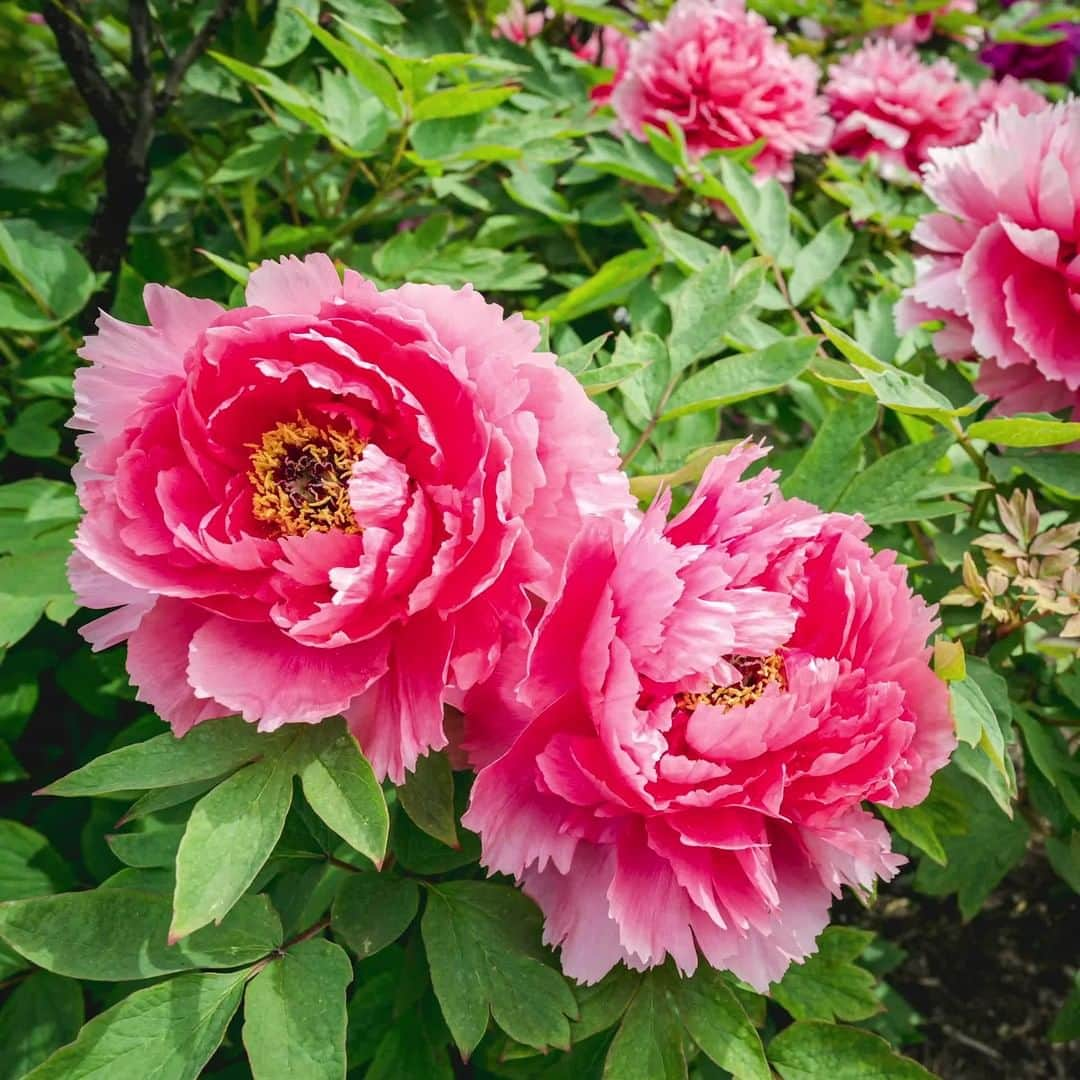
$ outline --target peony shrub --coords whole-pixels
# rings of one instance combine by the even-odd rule
[[[1080,360],[1076,348],[1080,126],[1067,11],[997,3],[534,2],[127,5],[0,7],[6,138],[0,153],[0,779],[0,1073],[13,1079],[94,1076],[665,1080],[982,1076],[1006,1062],[1016,1079],[1072,1075],[1080,689]]]

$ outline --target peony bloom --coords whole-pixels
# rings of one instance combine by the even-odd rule
[[[85,512],[71,566],[72,584],[85,606],[117,608],[83,630],[97,649],[128,640],[128,671],[140,694],[180,735],[201,721],[238,712],[264,730],[344,714],[379,775],[400,780],[426,750],[444,746],[443,704],[450,692],[467,689],[490,672],[505,644],[526,632],[530,588],[544,596],[554,585],[570,542],[587,515],[636,515],[608,421],[549,353],[537,353],[538,329],[516,316],[509,319],[471,290],[412,284],[382,292],[351,270],[342,279],[327,255],[265,263],[250,276],[246,307],[230,311],[155,285],[145,291],[151,326],[133,326],[103,315],[81,353],[93,365],[77,372],[74,426],[83,430],[76,476]]]
[[[599,28],[574,50],[575,56],[595,66],[611,69],[613,73],[610,80],[593,86],[589,95],[591,100],[600,106],[610,102],[614,89],[625,73],[630,51],[630,39],[614,27],[605,26]]]
[[[975,92],[972,86],[958,79],[955,67],[945,58],[926,65],[911,48],[896,45],[891,39],[875,40],[831,66],[825,92],[836,125],[831,148],[839,154],[862,158],[874,152],[881,159],[884,176],[896,176],[904,170],[916,172],[933,147],[958,145],[968,140],[972,133]]]
[[[770,470],[743,481],[738,477],[764,450],[746,443],[710,466],[686,509],[665,526],[670,497],[663,497],[628,536],[604,521],[591,522],[573,544],[559,589],[539,622],[513,700],[498,703],[515,683],[501,671],[501,689],[466,703],[468,722],[490,741],[494,716],[515,717],[521,731],[511,746],[478,773],[465,821],[483,840],[483,861],[490,870],[515,875],[545,913],[545,941],[562,947],[562,967],[572,977],[592,983],[621,961],[639,969],[661,964],[669,954],[683,972],[693,972],[699,956],[762,989],[811,952],[843,883],[863,890],[893,875],[903,859],[891,853],[885,826],[860,805],[866,800],[897,808],[918,803],[955,744],[946,690],[927,664],[934,612],[912,592],[892,552],[872,554],[862,520],[782,498]]]
[[[529,13],[523,0],[511,0],[507,10],[495,20],[492,31],[493,37],[501,37],[518,45],[524,45],[531,39],[540,35],[552,13],[551,9],[546,7],[540,10]]]
[[[831,130],[823,100],[817,95],[818,68],[810,57],[793,57],[761,15],[745,11],[744,0],[678,0],[663,23],[655,25],[632,43],[626,69],[611,98],[620,125],[642,140],[646,123],[665,130],[670,120],[683,130],[689,150],[695,154],[746,147],[762,139],[765,144],[752,161],[760,175],[791,179],[794,154],[824,150]]]
[[[948,0],[933,10],[920,12],[910,16],[901,22],[888,27],[884,31],[885,35],[900,44],[914,45],[925,43],[935,34],[938,17],[952,13],[974,14],[978,8],[975,0]]]
[[[946,324],[934,337],[938,352],[955,360],[976,355],[984,359],[975,388],[998,400],[998,413],[1076,407],[1080,385],[1080,153],[1080,101],[1072,101],[1026,116],[1011,107],[988,119],[975,143],[956,149],[935,151],[925,175],[925,190],[940,209],[921,219],[912,236],[929,253],[916,260],[916,282],[897,306],[897,325],[903,331],[933,319]]]
[[[983,124],[988,117],[1008,107],[1014,107],[1023,115],[1029,115],[1050,108],[1051,103],[1039,93],[1013,77],[1007,76],[999,82],[988,78],[978,85],[973,113],[969,142],[976,138]]]

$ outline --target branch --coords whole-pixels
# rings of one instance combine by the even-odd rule
[[[144,161],[152,138],[155,113],[155,89],[151,57],[153,31],[147,0],[129,0],[128,14],[131,43],[131,58],[130,67],[133,83],[134,124],[130,136],[129,156],[136,162]]]
[[[207,49],[220,27],[239,5],[239,0],[218,0],[216,7],[198,32],[174,61],[165,79],[164,84],[157,97],[156,111],[159,116],[166,112],[178,95],[183,80],[189,68]]]
[[[81,20],[61,4],[48,0],[42,7],[42,15],[55,36],[60,54],[102,135],[110,142],[125,139],[132,126],[132,118],[126,103],[107,81],[94,55],[89,37]]]

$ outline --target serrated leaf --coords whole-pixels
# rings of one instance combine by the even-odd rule
[[[176,882],[170,940],[178,940],[213,921],[220,921],[252,883],[270,855],[281,834],[292,799],[292,768],[286,752],[241,768],[199,800],[193,809],[176,858]]]
[[[118,886],[0,903],[0,936],[19,953],[38,966],[55,973],[81,979],[113,981],[149,978],[197,967],[228,968],[254,962],[281,944],[281,923],[264,897],[246,897],[216,926],[199,931],[173,947],[167,943],[172,906],[168,895],[142,888]]]
[[[806,369],[817,345],[812,337],[785,339],[760,350],[719,358],[681,383],[672,395],[661,418],[666,420],[743,400],[779,389]]]
[[[314,749],[299,771],[305,797],[317,815],[352,847],[379,865],[385,855],[389,826],[389,818],[384,796],[371,768],[354,738],[340,719],[324,722],[316,733],[308,734]]]
[[[0,1011],[0,1080],[18,1080],[47,1058],[58,1048],[74,1040],[83,1023],[84,1013],[82,989],[76,981],[44,972],[36,972],[17,986]]]
[[[771,1075],[758,1031],[727,981],[712,968],[701,964],[693,977],[681,979],[675,984],[674,993],[679,1015],[687,1032],[709,1059],[741,1080],[770,1080]]]
[[[410,818],[422,831],[452,848],[459,848],[454,807],[454,779],[448,755],[444,753],[430,753],[418,759],[414,772],[408,776],[405,784],[398,787],[397,794],[403,808]]]
[[[455,1043],[467,1059],[487,1030],[489,1015],[513,1040],[538,1049],[570,1046],[569,1020],[577,1015],[576,1001],[563,977],[540,958],[538,913],[530,901],[514,889],[493,883],[464,881],[430,885],[421,930],[431,972],[432,985]]]
[[[415,918],[419,904],[419,890],[412,880],[388,877],[382,874],[357,873],[350,875],[342,885],[334,901],[332,912],[333,930],[360,959],[366,959],[399,938]]]
[[[799,964],[792,964],[781,980],[771,988],[771,996],[797,1020],[864,1020],[880,1011],[881,1007],[874,991],[876,981],[874,975],[854,962],[874,939],[872,932],[849,927],[829,927],[821,934],[817,943],[818,951]]]
[[[896,1053],[885,1040],[874,1034],[854,1028],[817,1021],[799,1021],[787,1028],[773,1039],[768,1048],[769,1060],[783,1080],[935,1080],[932,1074],[915,1062]]]
[[[647,973],[624,1015],[604,1062],[603,1080],[686,1080],[687,1067],[679,1018],[667,993],[665,973],[663,969]]]
[[[185,974],[135,992],[86,1023],[75,1041],[60,1049],[27,1076],[26,1080],[80,1080],[105,1075],[114,1080],[195,1080],[220,1044],[229,1022],[240,1004],[246,973],[213,974],[200,972]]]
[[[352,963],[340,947],[320,937],[293,945],[252,979],[245,992],[245,1011],[242,1037],[255,1080],[343,1080],[346,1073],[346,989],[353,977]]]

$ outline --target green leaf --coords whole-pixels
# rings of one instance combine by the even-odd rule
[[[636,183],[674,193],[676,189],[674,170],[644,144],[627,136],[618,142],[611,138],[585,139],[586,153],[576,160],[577,164]]]
[[[342,948],[319,937],[293,945],[251,980],[245,994],[245,1010],[242,1037],[255,1080],[340,1080],[346,1075],[346,988],[353,979],[352,965]]]
[[[582,372],[577,377],[579,383],[587,392],[589,396],[594,397],[609,390],[638,375],[646,365],[638,361],[629,363],[611,363]]]
[[[13,452],[26,457],[45,458],[55,455],[60,447],[60,438],[56,423],[67,414],[68,408],[56,401],[38,401],[20,409],[4,433],[4,440]]]
[[[282,744],[295,736],[294,732],[259,734],[254,726],[237,717],[205,721],[179,739],[170,732],[105,754],[42,789],[42,794],[67,797],[105,795],[118,792],[169,788],[217,777],[264,756],[276,754]]]
[[[254,962],[281,944],[281,923],[264,897],[245,897],[218,926],[201,930],[173,947],[168,944],[171,905],[168,895],[143,888],[118,886],[0,903],[0,936],[22,956],[48,971],[81,979],[115,981],[147,978],[198,967],[227,968]]]
[[[380,63],[357,48],[332,35],[313,20],[302,15],[311,33],[339,62],[354,79],[373,94],[391,113],[400,118],[403,111],[399,90],[392,76]]]
[[[200,799],[193,808],[176,858],[176,882],[170,938],[174,942],[211,922],[221,920],[253,882],[280,837],[292,799],[292,771],[287,753],[280,753],[240,769]]]
[[[808,244],[796,255],[788,285],[791,302],[796,306],[801,304],[818,289],[831,279],[846,257],[854,238],[846,223],[846,215],[841,214],[835,217],[815,234]]]
[[[603,1080],[686,1080],[687,1067],[679,1018],[666,991],[667,974],[662,970],[649,972],[642,981],[634,998],[628,1007],[606,1057],[603,1070]]]
[[[949,683],[951,706],[955,720],[958,740],[986,755],[1002,782],[989,788],[1005,814],[1012,816],[1011,798],[1016,796],[1015,778],[1006,765],[1005,739],[996,714],[978,683],[971,676]],[[970,756],[962,753],[955,758],[963,771],[969,771],[965,766]],[[982,779],[981,772],[975,779]]]
[[[7,219],[0,222],[0,264],[9,271],[40,312],[54,325],[70,318],[82,310],[93,292],[95,280],[91,267],[71,243],[38,227],[33,221],[22,219]]]
[[[261,63],[269,68],[283,65],[301,54],[311,40],[310,20],[318,17],[320,6],[319,0],[279,0],[276,9],[270,38]]]
[[[416,915],[419,903],[419,892],[415,882],[405,879],[391,878],[381,874],[351,873],[334,899],[332,914],[333,930],[360,959],[366,959],[398,939],[412,922]]]
[[[785,339],[760,350],[720,358],[684,381],[673,394],[661,419],[666,420],[739,401],[779,389],[806,369],[817,345],[812,337]]]
[[[1080,452],[1057,451],[1044,453],[988,455],[986,459],[996,480],[1009,481],[1015,472],[1026,473],[1047,487],[1074,499],[1080,499]]]
[[[660,254],[654,249],[635,249],[617,255],[600,267],[594,275],[559,298],[553,306],[545,308],[536,314],[540,317],[548,317],[554,323],[571,321],[597,310],[621,303],[633,288],[657,266],[660,260]]]
[[[785,497],[803,499],[829,511],[833,508],[845,489],[860,470],[862,438],[876,425],[878,405],[873,399],[862,396],[853,396],[834,403],[809,446],[794,469],[787,472],[780,483]]]
[[[14,900],[51,894],[70,887],[73,882],[70,868],[52,846],[46,837],[31,828],[14,821],[0,819],[0,901]]]
[[[541,959],[538,911],[525,896],[511,887],[484,882],[461,881],[430,885],[421,930],[431,972],[432,985],[453,1038],[464,1058],[472,1053],[487,1029],[489,1015],[515,1041],[543,1050],[550,1046],[568,1048],[570,1041],[569,1019],[577,1015],[576,1001],[563,977]]]
[[[473,88],[467,85],[463,85],[437,91],[419,101],[413,111],[413,116],[416,121],[463,116],[491,110],[517,93],[519,89],[515,86],[499,87]]]
[[[415,771],[408,776],[405,784],[398,787],[397,795],[402,807],[416,825],[427,834],[452,848],[459,848],[454,807],[454,779],[448,756],[444,753],[429,753],[417,760]]]
[[[1074,975],[1074,985],[1060,1012],[1059,1012],[1049,1033],[1049,1040],[1053,1043],[1061,1043],[1080,1038],[1080,971]]]
[[[871,525],[886,519],[895,510],[903,510],[918,498],[927,485],[929,472],[945,453],[951,442],[950,436],[940,436],[921,443],[904,446],[875,461],[855,477],[845,489],[835,506],[836,510],[847,513],[861,513]]]
[[[702,963],[692,978],[679,980],[675,985],[674,994],[680,1018],[687,1032],[709,1059],[741,1080],[770,1080],[771,1075],[758,1031],[729,984],[718,972]]]
[[[596,1034],[609,1029],[620,1020],[637,991],[641,975],[619,964],[595,984],[578,986],[575,990],[579,1008],[579,1018],[571,1024],[572,1041],[576,1045]]]
[[[951,771],[936,774],[929,796],[919,805],[899,809],[877,806],[878,810],[892,828],[905,839],[919,847],[941,866],[946,866],[948,859],[944,843],[949,836],[961,835],[968,830],[969,817],[964,794],[950,781]]]
[[[673,374],[678,373],[696,361],[716,354],[724,348],[724,336],[733,320],[754,305],[764,281],[765,267],[760,260],[747,264],[735,272],[729,253],[725,249],[711,260],[702,271],[688,278],[679,289],[671,303],[672,328],[669,340],[669,353]]]
[[[1047,414],[1020,415],[1004,418],[993,418],[974,422],[967,429],[968,436],[1005,446],[1023,448],[1059,445],[1080,440],[1080,423],[1059,420]]]
[[[771,988],[771,996],[797,1020],[864,1020],[882,1010],[875,993],[875,976],[854,962],[874,939],[874,932],[848,927],[833,926],[826,929],[818,938],[818,951],[799,964],[793,964],[781,980]]]
[[[200,972],[185,974],[135,992],[89,1021],[74,1042],[60,1049],[28,1075],[27,1080],[82,1080],[106,1075],[112,1080],[195,1080],[220,1044],[229,1022],[240,1004],[246,973],[213,974]]]
[[[883,1038],[866,1031],[819,1021],[799,1021],[787,1028],[774,1038],[768,1048],[769,1059],[783,1080],[935,1080],[932,1074],[915,1062],[896,1053]]]
[[[577,215],[566,198],[554,189],[555,176],[553,169],[510,165],[508,176],[503,181],[503,186],[512,199],[519,204],[561,224],[568,224],[577,221]]]
[[[722,188],[715,192],[716,197],[721,198],[747,232],[753,245],[760,254],[776,259],[782,255],[790,237],[789,204],[784,190],[774,178],[759,184],[755,183],[746,169],[729,158],[722,158],[719,163]]]
[[[305,797],[317,815],[352,847],[379,865],[385,854],[389,828],[389,818],[383,793],[356,741],[340,719],[325,722],[307,733],[311,749],[299,773]]]
[[[4,1048],[0,1060],[0,1080],[17,1080],[43,1061],[58,1048],[74,1040],[83,1023],[84,1013],[82,990],[77,981],[38,971],[18,985],[0,1011],[0,1047]]]
[[[952,768],[937,775],[935,786],[946,785],[955,791],[955,797],[963,803],[968,815],[968,824],[963,834],[942,839],[947,859],[946,867],[924,860],[918,867],[914,884],[918,890],[932,896],[943,896],[956,893],[961,913],[965,921],[972,918],[1005,875],[1025,856],[1030,833],[1029,826],[1021,814],[1009,819],[974,780]]]
[[[1040,723],[1036,716],[1017,706],[1014,710],[1014,717],[1023,735],[1025,745],[1036,767],[1055,789],[1074,818],[1080,820],[1080,784],[1077,779],[1080,774],[1080,765],[1074,758],[1064,737],[1060,731]]]
[[[287,82],[271,72],[242,62],[211,50],[206,54],[244,82],[261,90],[304,124],[321,134],[329,134],[311,95]]]

